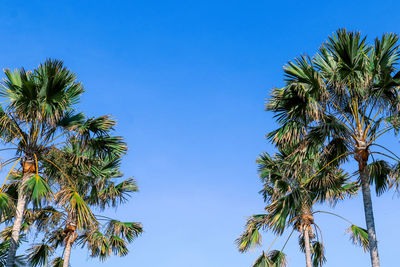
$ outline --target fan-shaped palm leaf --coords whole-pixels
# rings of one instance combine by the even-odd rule
[[[353,243],[360,246],[365,250],[363,251],[368,251],[369,249],[369,241],[368,234],[367,230],[362,228],[355,225],[351,225],[347,230],[347,231],[350,235],[350,238]]]
[[[34,267],[41,266],[47,266],[47,265],[49,261],[49,257],[53,252],[53,248],[47,244],[43,243],[41,244],[37,244],[35,245],[26,252],[28,252],[28,256],[27,256],[29,264]]]

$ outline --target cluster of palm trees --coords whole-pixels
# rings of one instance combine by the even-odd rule
[[[260,176],[265,188],[261,191],[266,203],[265,213],[249,217],[244,233],[237,239],[238,249],[243,252],[261,244],[260,230],[271,230],[278,238],[285,231],[298,232],[300,249],[305,253],[307,267],[323,265],[326,260],[324,256],[324,245],[321,238],[321,230],[314,218],[316,213],[327,213],[342,219],[348,222],[352,241],[362,246],[370,254],[372,267],[380,267],[370,186],[374,185],[378,196],[393,186],[398,187],[399,168],[399,158],[394,152],[379,143],[382,136],[397,135],[400,123],[400,73],[396,67],[400,61],[400,55],[397,34],[386,34],[376,40],[371,44],[358,32],[351,32],[340,29],[324,43],[313,57],[302,56],[284,66],[285,80],[284,88],[274,89],[267,103],[266,109],[275,113],[278,128],[266,136],[276,147],[278,152],[272,156],[266,153],[260,156],[258,160]],[[337,214],[316,209],[315,203],[335,204],[340,200],[356,195],[358,191],[362,192],[365,215],[366,229],[356,226],[347,219]],[[253,267],[286,266],[287,262],[283,249],[264,252],[254,263]],[[345,162],[356,162],[358,168],[355,173],[350,174],[342,168]]]
[[[0,232],[0,266],[12,267],[21,264],[28,264],[32,266],[69,266],[72,248],[79,245],[88,249],[91,256],[104,260],[112,255],[125,256],[128,252],[127,245],[143,232],[141,223],[120,221],[97,214],[108,208],[115,208],[127,201],[130,194],[139,190],[133,178],[124,179],[120,168],[121,160],[128,148],[122,138],[112,134],[116,123],[110,116],[88,117],[75,109],[84,90],[74,74],[65,67],[61,61],[49,59],[32,71],[18,70],[5,70],[5,78],[1,84],[0,95],[4,100],[0,109],[0,139],[3,145],[3,153],[0,167],[10,171],[0,189],[0,222],[4,226]],[[25,249],[21,255],[17,255],[17,250]],[[29,242],[32,238],[35,243]]]

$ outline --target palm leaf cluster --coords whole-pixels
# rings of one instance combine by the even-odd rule
[[[380,195],[393,185],[398,185],[399,157],[392,151],[379,143],[381,136],[397,134],[399,127],[399,99],[400,73],[397,66],[400,59],[398,36],[394,34],[385,34],[371,44],[359,33],[340,29],[324,43],[313,57],[302,56],[290,62],[284,67],[285,79],[285,87],[273,89],[266,107],[268,111],[274,112],[278,127],[266,136],[280,151],[274,158],[266,154],[261,156],[259,160],[262,164],[261,175],[264,185],[263,195],[267,203],[265,221],[262,226],[280,235],[287,224],[297,223],[297,229],[303,229],[303,238],[307,232],[311,242],[317,231],[305,231],[301,221],[297,219],[304,206],[306,213],[313,214],[312,204],[327,202],[331,204],[361,189],[366,221],[366,231],[359,227],[353,225],[349,228],[354,242],[368,247],[373,267],[379,267],[379,257],[370,189],[370,185],[374,184],[376,193]],[[342,164],[353,160],[357,163],[357,171],[352,175],[346,174],[341,168]],[[319,245],[305,246],[305,250],[315,251]],[[309,256],[306,265],[310,266]],[[349,180],[356,176],[357,180]],[[277,163],[277,168],[271,162]],[[289,176],[292,182],[287,182]]]
[[[265,187],[260,192],[263,196],[266,203],[265,214],[253,215],[248,219],[244,233],[236,241],[240,252],[246,252],[262,244],[262,236],[260,231],[270,230],[278,237],[283,235],[287,231],[291,232],[282,249],[264,252],[254,263],[253,267],[266,266],[286,266],[287,260],[283,250],[294,232],[298,232],[299,243],[301,251],[305,252],[310,266],[322,266],[325,262],[324,247],[322,233],[314,218],[317,213],[330,213],[314,209],[315,204],[327,202],[333,206],[337,201],[353,195],[358,191],[358,184],[349,182],[349,177],[342,169],[331,166],[321,171],[324,164],[323,156],[313,155],[300,161],[290,150],[282,149],[272,157],[266,153],[262,154],[258,160],[260,177]],[[354,242],[358,244],[357,236],[361,233],[367,234],[365,230],[349,222],[349,231]],[[365,246],[365,242],[360,244]],[[270,247],[272,248],[274,241]]]
[[[114,208],[126,202],[131,194],[138,190],[136,183],[132,178],[124,179],[119,167],[128,147],[121,137],[112,135],[117,122],[109,116],[88,117],[75,109],[84,90],[82,84],[76,81],[76,76],[64,66],[61,61],[48,60],[32,71],[18,70],[5,70],[5,78],[1,84],[0,95],[6,100],[0,108],[0,138],[6,158],[1,164],[2,169],[10,165],[9,172],[0,190],[0,221],[6,226],[1,233],[0,257],[5,259],[5,266],[13,266],[17,263],[16,251],[21,241],[29,241],[31,237],[41,238],[42,242],[36,243],[27,251],[26,262],[33,266],[68,266],[72,247],[78,245],[88,248],[92,256],[103,260],[112,255],[125,256],[128,252],[128,244],[143,232],[140,223],[130,222],[123,222],[96,214],[108,208]]]

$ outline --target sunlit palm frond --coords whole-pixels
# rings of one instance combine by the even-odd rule
[[[36,107],[35,113],[39,116],[43,115],[48,122],[55,124],[62,117],[64,113],[74,105],[78,103],[81,95],[84,91],[82,84],[76,81],[76,75],[67,69],[64,65],[62,61],[56,60],[48,59],[34,70],[33,75],[37,87],[36,96],[31,98],[26,105],[31,104],[32,100],[40,102]]]
[[[112,249],[110,245],[110,241],[107,236],[103,235],[100,231],[96,230],[87,234],[83,242],[87,245],[90,251],[90,256],[99,258],[102,261],[106,260],[111,254],[112,253]]]
[[[56,200],[62,205],[68,207],[69,212],[76,214],[76,219],[78,223],[78,228],[82,229],[91,226],[97,222],[90,208],[79,193],[73,188],[66,187],[59,191],[56,195]]]
[[[253,264],[252,267],[273,267],[272,263],[271,262],[265,253],[263,251],[263,253],[260,257],[259,256]]]
[[[77,132],[87,140],[89,139],[91,135],[102,135],[106,134],[112,130],[113,130],[115,125],[116,125],[116,121],[109,116],[101,116],[97,118],[89,118],[85,121],[77,128]]]
[[[286,267],[287,265],[287,256],[282,251],[276,250],[272,250],[274,251],[270,251],[267,256],[269,259],[273,267]]]
[[[14,214],[14,212],[15,206],[14,201],[8,194],[4,192],[0,192],[0,216],[1,222],[10,218],[10,215]]]
[[[259,231],[264,227],[265,227],[266,219],[267,215],[263,214],[258,214],[260,215],[255,215],[249,218],[246,224],[246,226],[245,230],[240,237],[236,239],[236,243],[240,252],[246,252],[250,250],[255,247],[263,245],[262,244],[262,237]]]
[[[282,234],[288,225],[298,214],[305,202],[309,202],[302,188],[294,188],[291,192],[274,201],[269,205],[265,208],[268,212],[267,218],[268,228],[272,231],[277,234]]]
[[[368,233],[366,229],[359,227],[355,225],[351,225],[347,230],[347,234],[348,232],[350,234],[350,238],[353,243],[360,246],[365,250],[363,251],[368,251],[369,249],[369,242]]]
[[[39,175],[36,174],[31,176],[26,182],[25,186],[30,195],[30,198],[35,207],[39,207],[41,206],[43,201],[50,198],[52,196],[52,192],[50,187],[45,179]]]
[[[123,222],[115,220],[110,220],[107,225],[106,230],[107,235],[121,237],[119,238],[125,239],[129,242],[131,242],[143,232],[143,229],[141,224],[140,223],[132,222]]]
[[[126,202],[130,194],[134,192],[138,191],[138,186],[137,188],[136,181],[132,178],[130,178],[117,184],[113,182],[109,182],[105,187],[98,192],[99,205],[102,209],[109,206],[114,207],[119,204]]]
[[[253,263],[252,267],[286,267],[287,265],[287,257],[282,251],[274,250],[267,254],[263,252],[263,254]]]
[[[109,237],[109,244],[114,255],[120,256],[126,256],[129,252],[128,248],[127,247],[127,242],[123,239],[117,236],[112,235],[112,236]]]

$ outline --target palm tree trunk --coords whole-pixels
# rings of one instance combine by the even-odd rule
[[[69,213],[64,232],[67,236],[65,240],[65,246],[63,263],[63,267],[68,267],[69,265],[70,257],[73,243],[77,237],[76,228],[77,224],[75,219],[74,221],[74,217],[73,214]]]
[[[11,241],[8,253],[6,266],[9,267],[13,267],[15,263],[16,252],[18,245],[19,237],[25,209],[27,198],[24,191],[23,185],[27,179],[29,179],[32,174],[31,172],[28,172],[23,175],[22,179],[22,183],[19,188],[18,193],[18,197],[16,211],[15,218],[12,230]]]
[[[306,263],[306,267],[312,267],[311,254],[311,248],[309,235],[309,231],[308,227],[304,227],[303,233],[304,237],[305,245]]]
[[[380,267],[379,259],[378,250],[374,220],[373,210],[372,203],[370,187],[369,178],[369,174],[367,164],[368,163],[364,162],[360,166],[360,177],[362,189],[364,208],[366,222],[369,240],[369,244],[371,261],[372,267]]]
[[[63,263],[63,267],[69,267],[70,256],[71,254],[72,242],[70,240],[72,236],[70,236],[66,242],[65,247]]]

